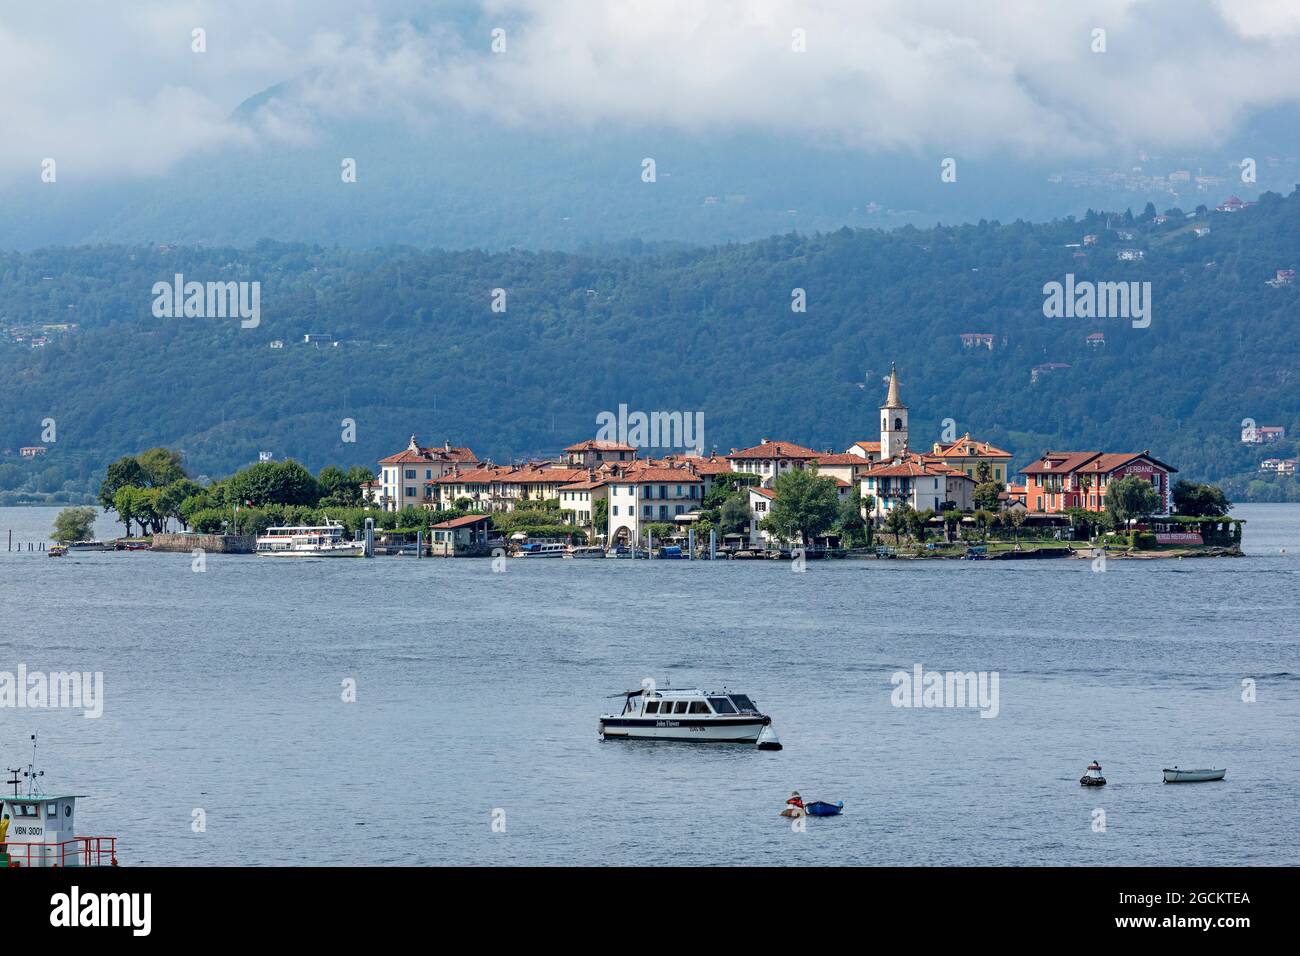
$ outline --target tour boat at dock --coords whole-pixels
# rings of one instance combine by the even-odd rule
[[[359,541],[348,541],[343,538],[344,526],[327,518],[325,525],[311,526],[280,526],[268,527],[265,534],[257,536],[255,553],[264,556],[295,557],[364,557],[365,545]]]
[[[568,550],[565,556],[571,559],[602,559],[606,557],[605,549],[600,546],[576,546]]]
[[[750,743],[766,750],[781,750],[782,746],[772,727],[771,717],[761,713],[748,696],[728,691],[709,691],[657,688],[652,690],[635,690],[616,695],[625,701],[622,713],[602,715],[599,720],[599,734],[604,738],[648,739],[717,743]]]

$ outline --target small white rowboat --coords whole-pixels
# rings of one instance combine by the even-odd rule
[[[1189,770],[1176,768],[1163,768],[1164,783],[1201,782],[1223,780],[1226,774],[1226,769],[1193,769]]]

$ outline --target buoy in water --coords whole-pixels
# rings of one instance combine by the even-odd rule
[[[771,750],[778,751],[783,749],[782,745],[778,737],[771,724],[767,724],[761,731],[757,741],[757,748],[763,750]]]

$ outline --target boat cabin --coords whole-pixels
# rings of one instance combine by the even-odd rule
[[[728,692],[704,692],[697,690],[677,690],[666,689],[651,691],[632,691],[627,693],[622,716],[660,717],[668,715],[717,716],[756,715],[760,713],[747,695]]]
[[[84,840],[76,838],[75,795],[43,795],[33,794],[26,796],[5,796],[0,799],[0,818],[10,817],[4,846],[0,846],[0,866],[27,866],[44,867],[86,865]]]

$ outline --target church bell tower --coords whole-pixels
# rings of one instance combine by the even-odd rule
[[[908,444],[908,410],[899,397],[899,387],[895,366],[891,363],[888,394],[885,404],[881,406],[881,462],[888,461],[906,453]]]

